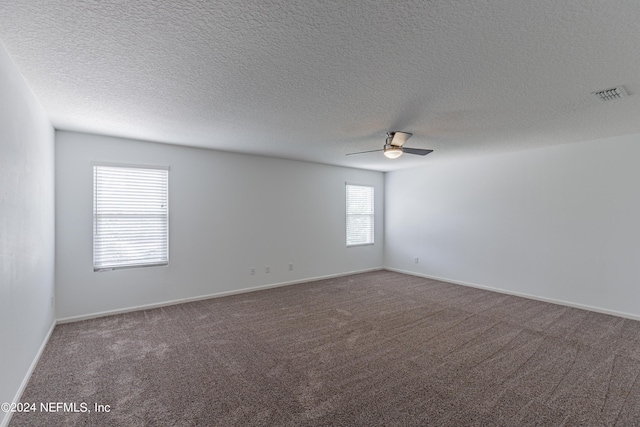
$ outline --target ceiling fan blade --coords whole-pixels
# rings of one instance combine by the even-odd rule
[[[374,152],[383,151],[383,149],[378,149],[376,150],[372,150],[359,152],[351,153],[346,154],[346,156],[348,156],[362,154]]]
[[[396,146],[402,146],[406,141],[408,139],[412,136],[412,133],[397,131],[393,132],[390,132],[390,136],[392,137],[390,144]]]
[[[417,155],[424,156],[432,152],[433,152],[433,150],[427,149],[419,149],[415,148],[403,147],[403,149],[402,149],[404,153]]]

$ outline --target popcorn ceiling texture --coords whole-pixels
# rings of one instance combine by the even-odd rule
[[[0,0],[0,38],[57,128],[380,170],[390,170],[467,156],[540,147],[640,132],[640,65],[640,2],[629,0],[611,2],[580,0],[523,2],[507,0],[439,2],[415,1],[208,1],[40,0],[26,1]],[[393,162],[376,153],[345,158],[345,153],[381,148],[388,130],[402,130],[415,133],[406,146],[436,150],[424,158],[406,155]],[[589,93],[623,84],[632,96],[609,104],[598,103]]]

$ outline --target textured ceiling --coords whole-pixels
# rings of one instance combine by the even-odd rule
[[[163,0],[0,0],[0,38],[57,128],[386,171],[470,156],[581,141],[640,132],[640,8],[638,0],[595,1],[575,0],[366,1],[322,1],[270,0],[255,1]],[[346,153],[381,148],[388,130],[401,130],[415,133],[406,146],[436,150],[427,157],[405,155],[392,161],[377,153],[345,157]],[[631,96],[608,103],[599,102],[589,93],[623,84]]]

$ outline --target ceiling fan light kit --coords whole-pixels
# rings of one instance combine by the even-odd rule
[[[392,145],[386,144],[384,148],[384,156],[388,158],[393,159],[397,158],[401,156],[403,152],[402,147],[397,147]]]

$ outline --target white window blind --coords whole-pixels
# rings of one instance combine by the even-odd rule
[[[94,165],[94,199],[93,216],[94,220],[93,257],[94,271],[146,266],[163,265],[168,264],[168,169],[142,168],[119,166],[106,166]]]
[[[351,185],[347,184],[346,187],[346,242],[347,246],[374,244],[374,187],[368,186]]]

